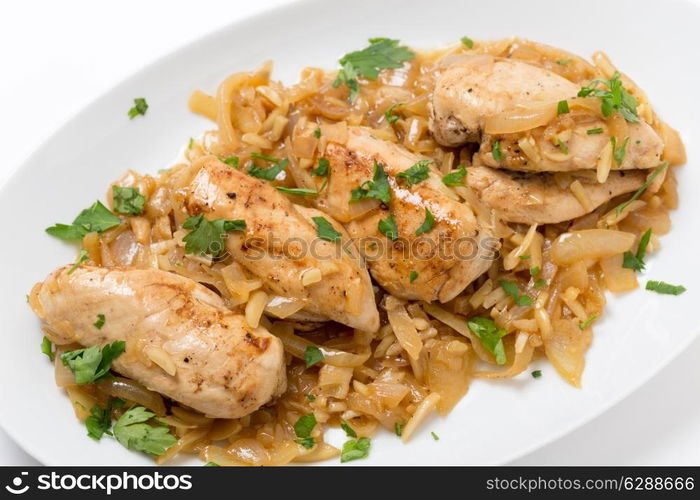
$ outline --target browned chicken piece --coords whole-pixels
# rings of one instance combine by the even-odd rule
[[[189,187],[186,202],[190,214],[205,214],[208,219],[246,220],[246,231],[227,233],[226,248],[234,260],[262,281],[264,289],[273,295],[304,300],[304,311],[316,318],[328,319],[366,331],[376,331],[379,327],[379,317],[368,272],[354,245],[346,237],[338,242],[323,240],[317,234],[317,228],[307,210],[295,205],[272,185],[226,165],[211,155],[200,160],[201,168]],[[318,280],[304,280],[305,273],[317,274]],[[327,221],[339,227],[329,216],[325,215]]]
[[[508,222],[531,224],[543,224],[556,223],[576,218],[588,213],[614,197],[637,190],[646,180],[647,172],[641,170],[612,172],[604,183],[598,183],[594,176],[589,175],[585,172],[580,175],[566,175],[567,179],[556,179],[563,174],[540,173],[536,174],[520,172],[498,170],[487,167],[473,167],[468,169],[467,179],[469,187],[474,190],[481,201],[496,212],[499,217]],[[580,182],[591,204],[588,208],[584,207],[569,187],[576,179]]]
[[[59,268],[33,289],[29,303],[49,329],[52,341],[59,345],[78,343],[83,346],[100,346],[119,340],[126,342],[126,351],[113,362],[113,370],[141,383],[151,390],[156,391],[212,417],[223,418],[240,418],[258,409],[287,390],[283,347],[281,341],[261,327],[252,330],[246,323],[243,316],[227,309],[219,296],[191,279],[155,269],[113,268],[83,266],[71,272],[67,267]],[[104,325],[99,329],[94,325],[99,314],[104,314]]]
[[[330,163],[329,184],[316,201],[317,206],[341,219],[351,236],[358,239],[373,277],[384,288],[394,295],[405,299],[446,302],[458,295],[465,287],[489,268],[498,246],[498,240],[479,228],[470,207],[459,200],[442,182],[439,173],[430,165],[428,178],[412,186],[397,176],[423,159],[399,146],[373,137],[370,130],[362,127],[350,127],[346,144],[329,143],[325,153]],[[391,200],[388,208],[375,199],[351,202],[351,191],[373,178],[375,160],[383,166],[390,184]],[[378,230],[379,221],[392,215],[398,230],[398,240],[392,241]],[[415,234],[426,218],[427,208],[435,219],[434,228],[420,235]]]
[[[430,129],[437,142],[447,146],[458,146],[468,142],[481,142],[480,154],[486,164],[494,167],[536,171],[570,171],[596,168],[598,160],[605,147],[611,145],[608,126],[588,113],[572,111],[555,118],[556,102],[576,97],[580,86],[546,69],[515,60],[482,55],[468,58],[448,68],[438,79],[432,99]],[[623,123],[617,133],[620,137],[618,147],[627,139],[623,161],[613,168],[620,169],[652,168],[659,165],[664,145],[658,134],[646,123]],[[524,105],[533,105],[539,103],[551,107],[553,121],[547,125],[531,130],[532,149],[536,157],[518,145],[518,140],[526,136],[526,132],[497,135],[486,134],[485,125],[489,117],[511,112]],[[504,160],[496,161],[491,152],[494,141],[499,141]],[[603,128],[600,134],[589,134],[588,130]]]

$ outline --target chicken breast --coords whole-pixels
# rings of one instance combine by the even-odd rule
[[[428,178],[412,186],[397,176],[423,159],[399,146],[373,137],[369,129],[350,126],[346,144],[329,143],[325,152],[330,164],[330,174],[328,186],[316,201],[316,205],[346,221],[345,227],[350,235],[358,240],[373,277],[384,288],[394,295],[406,299],[449,302],[470,283],[489,268],[500,242],[478,227],[476,219],[469,206],[463,203],[442,183],[440,174],[430,166]],[[390,185],[391,199],[388,207],[374,199],[351,202],[351,191],[373,177],[374,162],[382,164]],[[398,239],[392,241],[379,231],[378,224],[392,215],[398,230]],[[426,208],[436,220],[431,230],[419,235],[415,234],[426,218]],[[351,206],[355,203],[362,204],[359,209]]]
[[[550,103],[553,109],[557,102],[575,97],[580,89],[578,85],[548,70],[516,60],[481,55],[467,58],[447,69],[437,81],[431,105],[430,129],[437,142],[447,146],[458,146],[468,142],[481,142],[480,154],[485,164],[492,167],[534,171],[570,171],[586,169],[595,169],[604,147],[609,146],[611,139],[608,128],[605,123],[589,113],[572,111],[557,117],[547,126],[531,130],[536,158],[527,157],[517,141],[526,133],[491,135],[484,133],[484,124],[488,117],[511,111],[521,104],[539,102]],[[658,134],[644,120],[637,123],[624,123],[616,133],[627,139],[624,157],[618,169],[652,168],[659,165],[664,145]],[[504,159],[497,161],[492,156],[492,144],[499,140]],[[589,135],[588,131],[601,128],[603,132]],[[622,146],[624,139],[620,138],[617,147]]]
[[[126,351],[111,364],[115,371],[138,381],[147,387],[212,417],[225,418],[239,418],[256,410],[287,390],[283,347],[281,341],[261,327],[254,329],[247,326],[243,316],[227,309],[219,296],[193,280],[171,273],[154,269],[110,268],[83,266],[71,272],[66,266],[54,272],[42,283],[37,284],[31,294],[30,302],[34,310],[49,328],[52,340],[59,345],[78,343],[84,346],[100,346],[119,340],[126,341]],[[104,325],[99,329],[94,325],[99,314],[105,317]],[[167,371],[150,359],[165,358]]]
[[[645,182],[647,175],[646,171],[612,171],[605,183],[598,183],[594,177],[589,175],[571,176],[567,179],[557,179],[556,174],[542,173],[535,174],[498,170],[487,167],[473,167],[468,170],[467,178],[469,187],[474,190],[483,203],[496,211],[499,217],[508,222],[531,224],[541,224],[556,223],[576,218],[586,214],[618,195],[635,191]],[[591,203],[587,210],[578,200],[568,186],[575,180],[580,181]]]
[[[368,272],[354,245],[345,234],[340,242],[327,241],[318,236],[316,226],[309,212],[295,205],[272,185],[226,165],[213,156],[200,159],[201,168],[188,188],[186,203],[190,214],[205,214],[210,219],[244,219],[247,225],[246,231],[227,233],[226,248],[235,261],[263,281],[265,290],[275,295],[304,300],[304,310],[314,317],[328,319],[366,331],[376,331],[379,327],[379,317]],[[303,275],[316,269],[321,271],[321,280],[304,285]],[[330,216],[322,216],[336,227],[342,229]]]

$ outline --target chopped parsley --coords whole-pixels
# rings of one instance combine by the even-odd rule
[[[346,421],[342,420],[341,419],[340,424],[341,428],[345,431],[347,437],[352,438],[357,438],[358,436],[356,432]]]
[[[104,325],[106,320],[106,316],[103,314],[97,314],[97,319],[93,325],[96,329],[101,330]]]
[[[558,117],[560,115],[569,113],[570,111],[568,103],[566,100],[562,100],[558,102],[557,107],[557,113]]]
[[[209,467],[220,467],[220,465],[214,462],[210,461],[211,462],[207,462],[204,466]]]
[[[419,276],[418,272],[414,270],[413,269],[410,273],[409,278],[409,282],[411,283],[415,281]]]
[[[387,237],[393,241],[398,239],[398,229],[395,221],[393,215],[389,215],[386,219],[381,219],[378,223],[378,228],[379,232]]]
[[[313,134],[315,138],[319,139],[321,136],[321,129],[317,127],[314,131]]]
[[[333,84],[334,88],[344,84],[350,89],[349,101],[353,103],[359,93],[359,85],[358,78],[365,78],[373,80],[377,78],[380,70],[401,68],[405,62],[413,58],[415,54],[408,48],[404,46],[399,46],[399,41],[386,38],[372,38],[368,40],[370,45],[364,49],[346,54],[339,61],[342,68]]]
[[[394,114],[394,110],[398,107],[403,105],[403,103],[393,103],[384,113],[384,115],[388,122],[388,123],[393,124],[397,121],[399,120],[400,116]]]
[[[182,227],[191,231],[182,239],[185,244],[185,253],[202,255],[208,254],[214,257],[219,256],[224,249],[224,239],[228,231],[244,231],[247,223],[243,220],[228,220],[224,219],[208,220],[204,218],[203,214],[187,218]]]
[[[52,361],[54,360],[53,345],[51,341],[45,336],[44,336],[41,343],[41,352],[44,354]]]
[[[87,234],[91,232],[101,233],[113,227],[117,226],[121,223],[121,219],[115,215],[105,206],[99,200],[88,208],[81,211],[71,225],[61,224],[60,223],[46,229],[46,233],[64,240],[74,240],[81,239]]]
[[[318,164],[318,167],[310,171],[312,175],[320,177],[324,177],[328,176],[330,163],[328,159],[324,157],[320,157]]]
[[[463,180],[467,174],[467,170],[463,165],[459,165],[458,169],[454,171],[443,176],[442,181],[444,185],[451,186],[464,186]]]
[[[161,455],[177,442],[177,438],[171,434],[169,428],[161,423],[155,418],[155,414],[140,405],[129,409],[115,422],[113,429],[114,437],[124,446],[129,449],[139,451],[154,455]],[[149,425],[149,421],[156,425]]]
[[[507,360],[504,345],[502,339],[507,333],[506,329],[497,328],[493,320],[489,318],[479,317],[473,317],[468,322],[469,329],[478,337],[485,348],[495,356],[495,360],[498,365],[504,365]]]
[[[113,204],[115,212],[126,215],[131,215],[136,216],[142,214],[144,210],[145,198],[136,188],[128,187],[122,187],[114,185],[112,187]]]
[[[363,437],[358,439],[350,440],[344,443],[341,453],[340,462],[343,463],[368,457],[371,446],[371,438]]]
[[[304,354],[304,358],[305,366],[307,369],[323,361],[324,357],[322,351],[318,347],[310,345],[306,347]]]
[[[440,438],[436,433],[431,431],[431,433],[430,433],[434,441],[439,441],[440,439]]]
[[[96,404],[91,408],[89,417],[84,421],[88,432],[88,436],[98,441],[101,439],[104,434],[112,435],[110,429],[112,424],[111,413],[111,400],[107,408],[103,408]]]
[[[646,289],[661,294],[675,295],[679,295],[685,292],[686,288],[681,285],[674,285],[661,281],[657,281],[651,280],[646,283]]]
[[[614,136],[610,138],[613,150],[613,157],[618,167],[620,167],[624,159],[627,145],[629,140],[628,136],[618,148],[617,144],[617,140]]]
[[[561,66],[565,66],[569,64],[570,63],[572,59],[570,58],[566,59],[556,61],[556,64]]]
[[[557,139],[557,145],[563,154],[568,154],[569,152],[568,148],[564,142],[559,139]]]
[[[188,150],[191,150],[193,147],[195,143],[194,139],[191,136],[188,143]]]
[[[652,231],[650,228],[641,236],[636,253],[636,255],[629,251],[626,251],[623,255],[623,267],[639,272],[645,268],[644,257],[645,257],[646,249],[649,243]]]
[[[254,164],[250,166],[247,172],[253,177],[269,181],[274,181],[281,171],[285,169],[288,164],[288,159],[284,159],[268,168],[262,168]],[[257,155],[256,158],[264,159],[267,161],[277,162],[277,159],[261,155]]]
[[[533,266],[535,267],[531,267],[529,270],[530,275],[533,277],[537,276],[540,272],[540,267],[538,266]]]
[[[76,270],[86,261],[90,259],[87,250],[83,249],[81,249],[78,257],[76,261],[70,269],[68,270],[67,274],[70,275]]]
[[[338,232],[328,220],[320,216],[315,217],[311,217],[316,226],[317,232],[317,236],[322,239],[333,242],[340,241],[342,236],[340,232]]]
[[[305,395],[307,399],[309,402],[313,402],[316,400],[316,396],[310,393],[306,393]]]
[[[292,188],[281,186],[277,186],[276,189],[281,192],[294,195],[301,196],[317,196],[319,192],[315,189],[301,188]]]
[[[401,437],[405,423],[397,421],[394,425],[394,431],[397,436]]]
[[[594,135],[601,134],[604,132],[603,128],[592,128],[594,129],[589,129],[585,132],[589,135]]]
[[[528,260],[532,257],[531,256],[530,254],[525,254],[527,255],[522,255],[518,257],[521,260]]]
[[[531,372],[531,376],[536,379],[541,377],[542,375],[542,371],[540,370],[536,370]]]
[[[396,175],[396,178],[404,180],[408,187],[411,187],[420,183],[428,179],[430,172],[429,166],[432,162],[432,160],[423,159],[425,160],[420,160],[408,169]]]
[[[631,203],[639,197],[649,186],[658,175],[668,167],[668,162],[665,162],[657,168],[648,178],[642,186],[634,193],[632,197],[625,202],[621,204],[616,207],[616,215],[619,216],[624,209]]]
[[[533,302],[532,298],[524,294],[520,295],[519,289],[516,283],[505,280],[498,280],[503,290],[514,299],[515,303],[519,306],[531,306]]]
[[[586,320],[579,323],[579,328],[582,332],[583,331],[587,328],[597,319],[597,315],[591,315],[591,316],[586,319]]]
[[[375,198],[388,205],[390,201],[390,187],[387,175],[382,164],[374,160],[373,180],[369,181],[366,181],[359,187],[353,189],[351,193],[351,201],[357,201],[368,198]]]
[[[146,112],[149,106],[144,98],[135,98],[133,107],[129,109],[128,114],[128,118],[132,119],[139,115],[145,115]]]
[[[420,235],[428,232],[432,230],[435,224],[435,219],[429,208],[425,207],[425,218],[423,222],[420,227],[416,230],[415,234]]]
[[[541,278],[542,279],[537,279],[534,283],[534,288],[540,288],[546,285],[546,280]]]
[[[78,385],[95,382],[108,375],[112,362],[124,352],[126,345],[125,341],[116,341],[103,347],[93,346],[77,350],[65,352],[60,358],[62,363],[70,369],[74,375],[75,380]]]
[[[474,44],[473,40],[466,36],[464,36],[460,39],[462,43],[462,44],[468,48],[471,49],[473,48]]]
[[[224,158],[220,158],[222,162],[231,167],[234,168],[238,169],[240,165],[240,158],[237,156],[231,156]]]
[[[503,157],[503,155],[501,149],[500,141],[498,140],[493,142],[492,149],[492,155],[494,160],[498,162],[502,161]]]
[[[313,413],[310,413],[299,418],[293,427],[298,439],[294,441],[308,449],[315,447],[315,439],[310,435],[317,423],[317,421]]]
[[[591,81],[589,85],[582,87],[578,93],[578,97],[585,97],[592,96],[601,99],[601,112],[603,116],[608,117],[615,111],[620,112],[627,122],[638,123],[640,120],[637,113],[637,100],[623,87],[619,72],[616,71],[610,80],[598,78]],[[607,90],[598,88],[598,84],[607,87]]]

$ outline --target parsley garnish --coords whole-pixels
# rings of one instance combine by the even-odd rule
[[[284,159],[281,161],[266,169],[260,167],[254,164],[249,167],[248,174],[254,177],[269,181],[274,181],[280,172],[288,165],[288,159]],[[258,155],[254,157],[268,160],[266,161],[278,161],[271,157],[266,157],[263,155]]]
[[[96,329],[101,330],[104,325],[106,320],[106,316],[103,314],[97,314],[97,319],[93,325]]]
[[[306,393],[305,395],[307,399],[309,402],[313,402],[316,400],[316,396],[310,393]]]
[[[503,155],[501,149],[499,140],[493,142],[492,149],[492,155],[494,160],[498,162],[499,162],[503,159]]]
[[[358,437],[356,432],[346,421],[342,420],[341,419],[340,424],[341,428],[345,431],[347,437],[352,438],[356,438]]]
[[[601,134],[604,132],[603,128],[595,128],[591,129],[589,129],[585,132],[589,135],[592,135]]]
[[[636,254],[632,254],[630,251],[626,251],[623,255],[623,267],[639,272],[645,268],[644,260],[646,249],[650,240],[652,230],[648,229],[642,236],[638,245]]]
[[[600,79],[593,79],[588,86],[582,87],[578,93],[578,97],[586,97],[590,95],[597,97],[601,100],[601,111],[604,117],[608,117],[615,111],[619,111],[628,122],[638,123],[640,120],[637,113],[637,100],[623,87],[619,72],[616,71],[610,80]],[[598,89],[598,85],[606,86],[608,90]]]
[[[379,232],[387,237],[393,241],[394,240],[398,239],[398,229],[395,221],[392,214],[385,219],[378,221],[378,228]]]
[[[370,45],[364,49],[346,54],[339,61],[342,68],[332,86],[337,87],[344,83],[350,90],[349,101],[353,102],[359,93],[359,85],[358,78],[362,77],[373,80],[377,78],[381,69],[393,69],[402,67],[404,62],[411,59],[416,55],[406,47],[398,45],[400,41],[386,38],[369,38]]]
[[[570,58],[566,59],[556,61],[556,64],[563,66],[569,65],[567,64],[572,61],[571,60]]]
[[[403,428],[405,425],[405,423],[397,421],[394,425],[394,431],[397,436],[401,437],[403,429]]]
[[[474,44],[473,40],[466,36],[465,36],[460,39],[463,45],[465,45],[467,48],[472,49]]]
[[[300,417],[294,425],[294,431],[298,438],[294,441],[308,449],[313,448],[315,444],[315,440],[310,435],[317,423],[317,421],[313,413]]]
[[[430,433],[433,439],[433,440],[438,441],[440,440],[439,436],[434,432],[430,431],[432,432]]]
[[[317,127],[314,131],[313,134],[315,138],[319,139],[321,136],[321,129]]]
[[[240,165],[240,158],[237,156],[231,156],[224,158],[220,158],[222,162],[231,167],[234,168],[238,169]]]
[[[527,255],[522,255],[518,257],[521,260],[528,260],[532,257],[531,256],[530,254],[525,254]]]
[[[76,261],[73,265],[68,271],[67,274],[70,275],[76,270],[86,261],[90,259],[87,250],[83,249],[81,249],[78,257]]]
[[[621,204],[616,207],[616,215],[619,216],[624,209],[631,203],[639,197],[649,186],[658,175],[664,170],[668,167],[668,162],[665,162],[660,166],[652,173],[641,187],[634,193],[632,197],[625,202]]]
[[[192,149],[195,143],[194,139],[191,136],[188,143],[188,150]]]
[[[328,159],[324,157],[321,157],[318,163],[318,167],[312,170],[311,174],[315,176],[324,177],[328,176],[329,170],[329,166],[330,164]]]
[[[41,352],[44,354],[52,361],[54,360],[54,355],[52,347],[53,345],[51,341],[45,336],[44,336],[41,343]]]
[[[115,215],[105,206],[101,202],[97,201],[88,208],[81,211],[71,225],[61,224],[60,223],[46,229],[47,234],[66,240],[82,239],[87,234],[91,232],[101,233],[120,224],[122,220]]]
[[[313,189],[303,188],[292,188],[281,186],[277,186],[276,189],[281,192],[294,195],[301,196],[318,196],[318,191]]]
[[[535,378],[540,378],[542,375],[542,371],[540,370],[536,370],[532,372],[531,373],[532,377]]]
[[[420,227],[416,230],[415,234],[420,235],[428,232],[432,230],[435,224],[435,219],[433,215],[429,209],[425,206],[425,218],[423,222]]]
[[[317,232],[317,236],[322,239],[333,242],[340,241],[342,236],[340,232],[338,232],[328,220],[320,216],[315,217],[311,217],[316,226]]]
[[[408,169],[396,175],[396,177],[405,181],[408,187],[411,187],[420,183],[429,178],[430,171],[429,166],[432,162],[432,160],[420,160]]]
[[[117,420],[114,426],[113,431],[115,438],[124,446],[129,449],[143,452],[155,455],[161,455],[177,442],[177,438],[171,434],[168,427],[159,423],[154,417],[156,415],[140,405],[129,409]],[[147,421],[153,421],[156,425],[149,425]]]
[[[388,123],[393,124],[397,121],[398,121],[400,117],[392,112],[398,107],[403,105],[403,103],[393,103],[384,113],[384,115],[388,122]]]
[[[318,347],[314,346],[307,346],[305,350],[304,357],[305,366],[307,369],[323,361],[324,357],[322,351]]]
[[[444,185],[451,186],[464,186],[463,182],[464,178],[467,174],[467,170],[463,165],[459,165],[458,169],[454,171],[443,176],[442,181]]]
[[[592,315],[589,317],[584,321],[579,323],[579,329],[582,331],[586,329],[589,326],[597,319],[597,315]]]
[[[413,269],[410,273],[409,278],[409,282],[411,282],[411,283],[416,280],[419,276],[418,272],[414,270]]]
[[[126,344],[124,341],[116,341],[103,347],[93,346],[77,350],[65,352],[60,358],[62,363],[66,366],[70,368],[74,375],[76,383],[79,385],[96,382],[104,377],[109,373],[113,360],[120,356],[124,352]]]
[[[128,118],[132,119],[139,115],[145,115],[146,112],[149,106],[144,98],[135,98],[133,107],[129,109],[128,114]]]
[[[210,462],[212,461],[208,462],[203,466],[210,467],[220,467],[220,465],[214,462]]]
[[[533,303],[532,298],[524,294],[520,295],[519,289],[516,283],[505,280],[499,280],[499,282],[504,291],[514,299],[515,303],[519,306],[531,306]]]
[[[568,154],[569,151],[568,148],[564,142],[559,139],[557,139],[557,144],[563,154]]]
[[[191,231],[182,239],[185,244],[185,253],[202,255],[207,254],[217,257],[224,250],[224,239],[227,232],[232,231],[242,231],[246,229],[246,222],[243,220],[228,220],[224,219],[208,220],[204,218],[203,214],[187,218],[182,227]]]
[[[661,281],[657,281],[651,280],[646,283],[646,290],[653,291],[660,294],[679,295],[685,292],[686,288],[681,285],[674,285]]]
[[[545,279],[539,279],[534,282],[534,288],[540,288],[546,285],[547,284]]]
[[[143,213],[145,202],[145,197],[139,193],[136,188],[128,187],[122,187],[113,185],[112,188],[114,211],[126,215],[139,215]]]
[[[364,182],[361,186],[352,190],[351,195],[351,201],[358,201],[367,198],[374,198],[379,200],[388,205],[390,201],[390,187],[387,175],[382,164],[374,160],[373,180]]]
[[[569,106],[567,101],[566,100],[562,100],[558,102],[557,107],[557,115],[565,114],[569,113]]]
[[[615,136],[610,138],[613,150],[613,156],[616,163],[619,167],[622,163],[624,159],[626,147],[629,140],[628,136],[618,148],[616,142],[617,141]]]
[[[504,345],[502,339],[507,333],[506,329],[497,328],[493,320],[482,317],[473,317],[468,322],[469,329],[478,337],[485,348],[495,356],[496,363],[499,365],[505,364],[507,360]]]
[[[113,435],[110,430],[112,423],[112,408],[118,408],[124,405],[124,400],[117,398],[110,398],[107,405],[107,408],[103,408],[98,405],[94,405],[91,409],[91,415],[85,420],[85,424],[88,431],[88,436],[99,441],[104,434]]]
[[[340,462],[343,463],[354,460],[366,458],[369,454],[369,451],[371,447],[371,438],[363,437],[355,440],[350,440],[344,443],[341,454]]]

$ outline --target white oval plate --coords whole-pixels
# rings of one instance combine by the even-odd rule
[[[662,296],[642,290],[610,299],[604,318],[596,326],[581,391],[566,385],[547,362],[537,364],[544,376],[534,381],[528,373],[513,380],[498,382],[475,381],[468,395],[447,418],[431,418],[407,446],[386,431],[374,438],[370,459],[354,464],[502,464],[548,443],[598,415],[641,385],[688,346],[699,330],[693,312],[700,302],[700,272],[693,265],[700,243],[698,228],[700,174],[693,162],[699,141],[700,81],[695,51],[700,44],[700,11],[693,4],[679,2],[588,0],[583,6],[559,1],[485,1],[354,0],[350,7],[346,2],[317,0],[298,3],[240,22],[171,54],[117,86],[70,121],[27,160],[0,192],[0,210],[3,220],[0,260],[4,265],[0,289],[0,313],[3,343],[0,352],[1,403],[0,423],[19,444],[41,462],[52,465],[88,464],[93,465],[153,464],[148,457],[128,451],[109,438],[97,443],[86,436],[84,426],[76,420],[65,394],[54,386],[52,366],[40,352],[40,324],[25,302],[25,294],[51,270],[74,259],[77,249],[45,235],[43,229],[55,223],[68,221],[106,191],[107,184],[127,169],[153,173],[170,164],[182,144],[212,125],[188,112],[186,103],[192,89],[212,90],[228,73],[254,68],[267,59],[275,60],[275,77],[291,84],[305,65],[335,66],[340,55],[363,46],[372,35],[397,38],[417,48],[437,47],[466,35],[482,40],[516,35],[558,46],[586,56],[601,48],[646,90],[661,116],[681,131],[692,163],[679,170],[681,208],[672,214],[674,230],[662,238],[663,250],[649,258],[648,270],[640,280],[655,279],[684,284],[689,290],[681,296]],[[145,117],[129,121],[124,114],[136,96],[146,96],[151,107]],[[432,430],[442,438],[437,443],[429,435]]]

